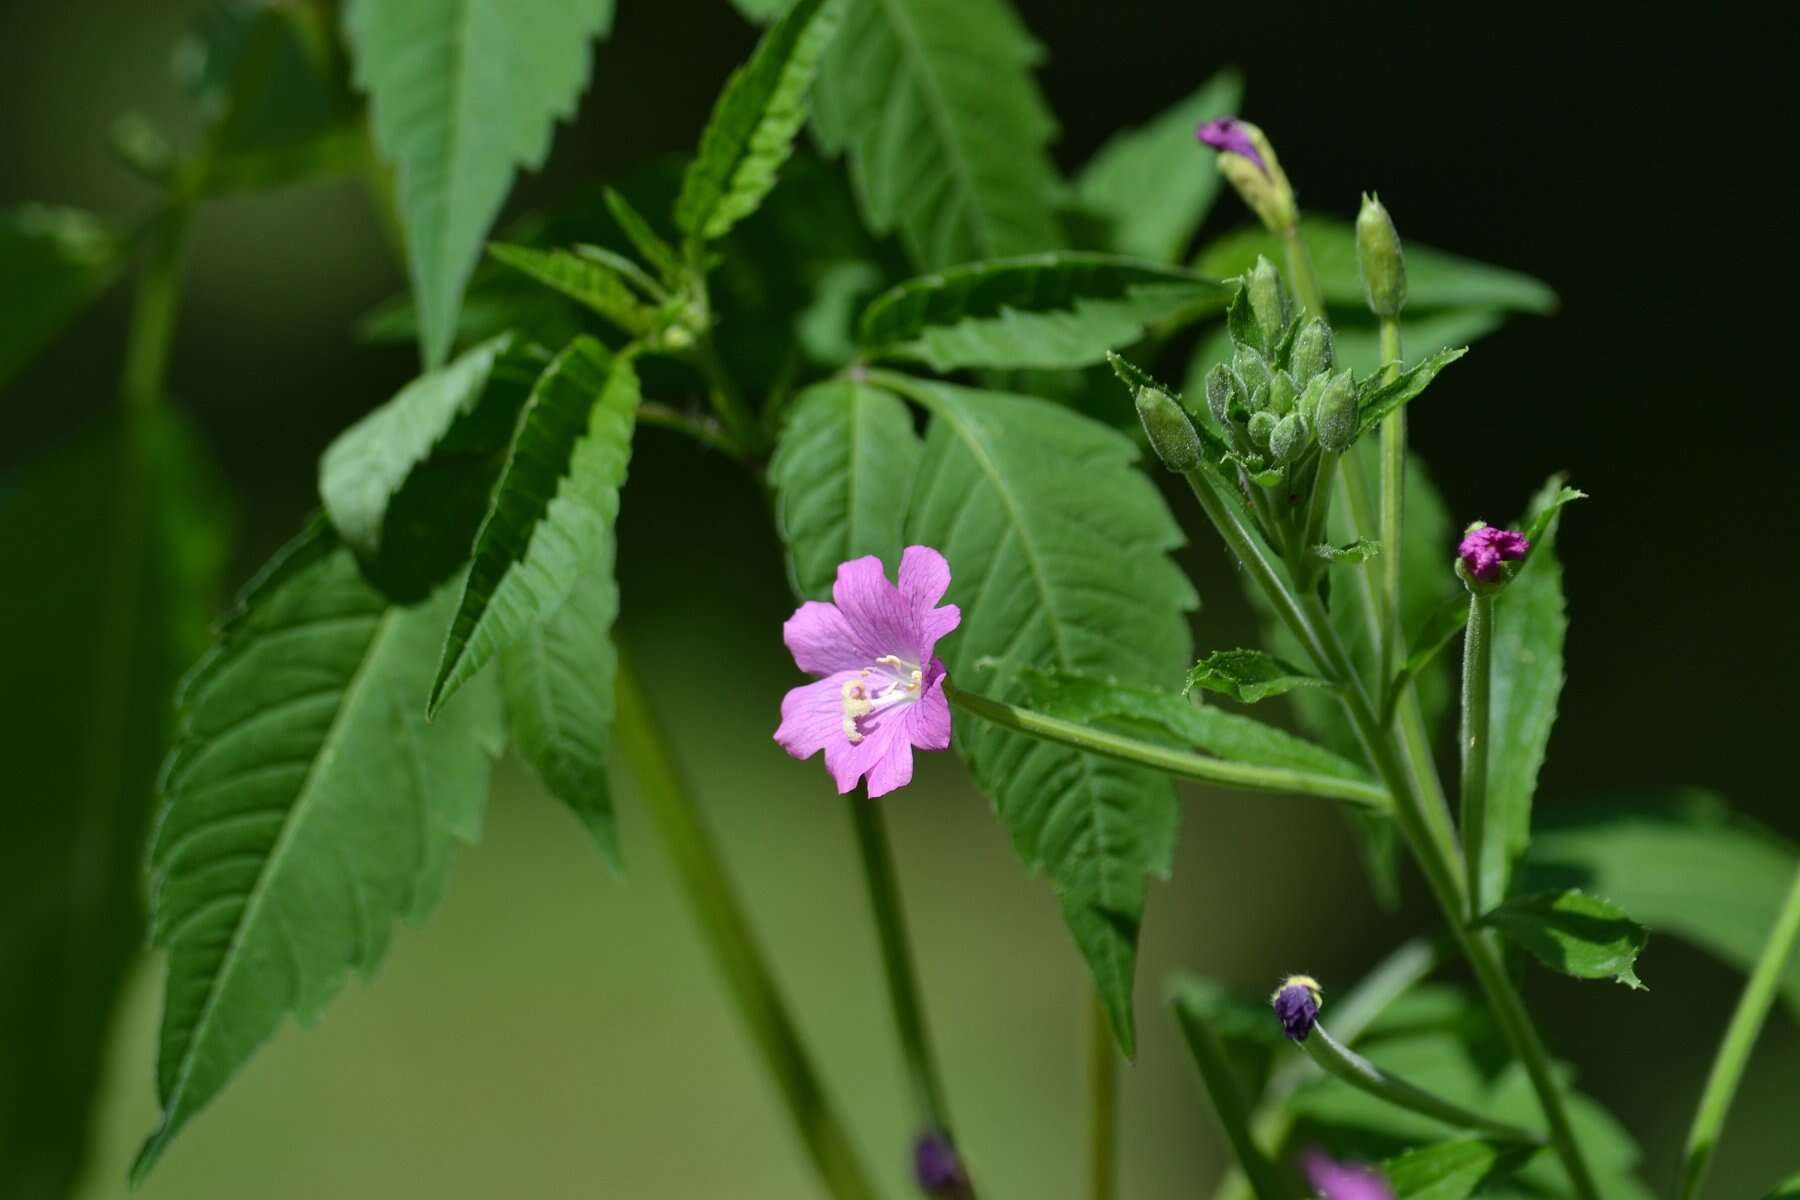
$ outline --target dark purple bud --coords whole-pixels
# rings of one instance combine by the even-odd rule
[[[1502,562],[1522,560],[1529,549],[1529,542],[1522,533],[1477,523],[1468,529],[1458,547],[1458,557],[1471,577],[1484,583],[1498,583],[1502,576]]]
[[[1205,122],[1197,128],[1196,137],[1202,143],[1221,152],[1237,154],[1248,159],[1267,175],[1268,169],[1255,143],[1242,121],[1232,117],[1222,117]]]
[[[919,1186],[927,1195],[950,1197],[967,1196],[968,1181],[957,1153],[948,1136],[940,1131],[930,1130],[920,1135],[915,1141],[914,1150],[915,1177]]]
[[[1271,998],[1271,1003],[1287,1037],[1296,1042],[1303,1042],[1313,1029],[1322,1001],[1319,985],[1309,976],[1296,975],[1286,978]]]

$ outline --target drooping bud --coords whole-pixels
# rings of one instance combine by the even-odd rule
[[[1407,287],[1403,254],[1399,237],[1388,212],[1375,195],[1365,194],[1356,223],[1356,240],[1359,270],[1368,307],[1377,317],[1396,318],[1405,302]]]
[[[947,1136],[939,1131],[930,1130],[915,1138],[914,1149],[915,1179],[921,1191],[930,1196],[957,1197],[967,1196],[969,1184],[959,1156]]]
[[[1221,173],[1269,229],[1286,234],[1298,225],[1298,211],[1292,190],[1266,136],[1254,124],[1229,117],[1207,121],[1196,130],[1197,140],[1221,152],[1217,163]]]
[[[1253,413],[1248,422],[1247,432],[1250,441],[1257,450],[1268,453],[1270,449],[1272,435],[1281,420],[1273,411],[1264,410]]]
[[[1306,447],[1307,432],[1304,418],[1296,411],[1282,418],[1276,425],[1270,436],[1270,453],[1277,465],[1287,465],[1299,457]]]
[[[1498,584],[1504,581],[1506,571],[1502,563],[1523,560],[1530,548],[1530,543],[1523,533],[1488,526],[1480,521],[1468,527],[1458,547],[1457,556],[1458,572],[1469,586]]]
[[[1272,371],[1263,356],[1253,347],[1241,345],[1234,350],[1232,367],[1243,387],[1251,411],[1257,411],[1262,405],[1255,403],[1254,398],[1260,390],[1265,398],[1262,403],[1266,404],[1267,390],[1272,381]]]
[[[1291,370],[1297,384],[1304,388],[1315,376],[1332,370],[1335,365],[1335,346],[1331,327],[1322,319],[1314,318],[1302,326],[1295,338],[1290,360]]]
[[[1243,406],[1245,399],[1240,384],[1229,366],[1224,363],[1218,363],[1211,368],[1205,378],[1205,393],[1208,409],[1221,426],[1228,426],[1230,410],[1234,402]]]
[[[1321,990],[1316,980],[1307,975],[1293,975],[1286,978],[1271,997],[1271,1003],[1287,1037],[1296,1042],[1303,1042],[1311,1032],[1322,1004]]]
[[[1137,392],[1136,407],[1153,450],[1168,469],[1178,473],[1185,473],[1198,467],[1202,461],[1203,450],[1201,442],[1189,417],[1169,395],[1156,388],[1142,387]]]
[[[1359,418],[1356,393],[1349,368],[1345,368],[1330,376],[1318,398],[1314,419],[1318,441],[1323,449],[1334,452],[1341,452],[1349,446],[1356,436]]]
[[[1294,411],[1298,393],[1293,380],[1286,371],[1276,370],[1273,374],[1268,397],[1268,408],[1279,416],[1284,416]]]
[[[1259,255],[1253,268],[1246,276],[1244,285],[1257,326],[1262,332],[1264,344],[1271,347],[1276,345],[1288,323],[1291,305],[1286,289],[1276,268],[1266,257]]]

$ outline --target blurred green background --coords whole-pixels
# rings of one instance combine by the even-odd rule
[[[1065,127],[1058,154],[1076,164],[1116,127],[1145,119],[1227,63],[1246,71],[1249,115],[1271,132],[1306,203],[1348,215],[1361,188],[1379,188],[1405,235],[1544,277],[1564,298],[1557,318],[1520,321],[1482,344],[1454,391],[1419,409],[1413,431],[1459,518],[1510,513],[1549,470],[1564,467],[1596,498],[1572,512],[1561,536],[1571,598],[1570,680],[1539,803],[1564,804],[1597,787],[1702,782],[1789,836],[1800,833],[1791,776],[1795,510],[1784,464],[1792,416],[1764,409],[1790,355],[1764,321],[1783,285],[1760,255],[1774,179],[1737,113],[1757,111],[1766,79],[1758,29],[1579,14],[1370,13],[1024,1],[1018,7],[1051,54],[1042,82]],[[501,771],[481,846],[460,853],[447,900],[422,928],[399,935],[374,984],[352,983],[316,1032],[288,1026],[181,1140],[141,1193],[145,1200],[241,1197],[808,1197],[815,1188],[624,783],[625,876],[611,878],[574,821],[513,767]],[[622,627],[717,825],[750,912],[865,1153],[900,1195],[910,1131],[847,819],[818,764],[791,763],[769,740],[781,691],[795,680],[778,635],[789,605],[777,548],[751,481],[653,428],[642,433],[621,524]],[[222,467],[239,512],[232,578],[243,579],[312,507],[316,455],[336,431],[390,394],[417,366],[410,350],[357,345],[353,323],[404,282],[357,187],[345,182],[214,202],[201,215],[170,389]],[[1046,886],[1024,878],[986,804],[947,755],[887,804],[953,1108],[987,1197],[1074,1196],[1082,1180],[1085,978]],[[1316,803],[1187,790],[1175,881],[1152,889],[1140,975],[1141,1058],[1124,1078],[1124,1196],[1138,1200],[1209,1190],[1223,1152],[1160,997],[1178,965],[1259,987],[1292,969],[1344,984],[1427,914],[1374,909],[1341,824]],[[0,206],[38,200],[127,214],[148,195],[103,149],[113,115],[130,107],[178,129],[185,116],[167,65],[196,3],[10,5],[0,17]],[[1641,1140],[1652,1185],[1669,1186],[1693,1099],[1739,982],[1724,966],[1664,937],[1639,962],[1649,993],[1531,975],[1549,1041]],[[523,180],[508,209],[518,212],[650,154],[690,147],[721,81],[755,36],[723,0],[623,1],[613,37],[596,51],[595,81],[543,175]],[[0,473],[65,442],[111,403],[127,304],[117,291],[0,397]],[[1793,1165],[1800,1035],[1778,1010],[1753,1063],[1714,1171],[1713,1195],[1748,1195]],[[126,1162],[155,1117],[151,1081],[159,970],[145,961],[116,1025],[87,1195],[123,1196]],[[1201,537],[1185,554],[1204,595],[1200,645],[1247,642],[1252,622],[1216,548]],[[20,822],[58,798],[7,791],[0,819]],[[1227,196],[1208,231],[1242,220]]]

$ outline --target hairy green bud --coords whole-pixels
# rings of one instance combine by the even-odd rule
[[[1240,384],[1228,365],[1224,363],[1217,363],[1209,370],[1205,378],[1205,396],[1208,409],[1221,426],[1227,425],[1233,403],[1244,404]]]
[[[1375,315],[1385,318],[1396,317],[1405,303],[1407,287],[1403,254],[1399,237],[1388,212],[1375,196],[1364,194],[1356,225],[1356,239],[1359,270],[1368,307]]]
[[[1279,340],[1288,323],[1291,307],[1290,299],[1277,269],[1266,257],[1259,255],[1253,268],[1245,277],[1244,286],[1257,326],[1262,332],[1265,345],[1274,346]]]
[[[1294,411],[1297,399],[1298,391],[1290,375],[1285,371],[1276,370],[1273,375],[1268,398],[1268,408],[1280,416],[1284,416]]]
[[[1296,411],[1310,422],[1315,421],[1318,403],[1330,381],[1330,373],[1322,372],[1313,377],[1302,390],[1296,402]]]
[[[1167,393],[1155,388],[1143,387],[1137,391],[1136,407],[1152,448],[1167,468],[1178,473],[1185,473],[1198,467],[1202,461],[1203,449],[1198,435],[1189,417]]]
[[[1306,450],[1307,434],[1305,419],[1295,411],[1282,418],[1276,425],[1270,435],[1270,453],[1277,465],[1287,465],[1299,457]]]
[[[1314,318],[1301,327],[1295,339],[1291,353],[1290,364],[1295,381],[1303,388],[1319,375],[1331,371],[1335,365],[1335,344],[1330,326],[1322,319]]]
[[[1253,401],[1260,389],[1266,397],[1267,388],[1272,382],[1272,371],[1263,356],[1253,347],[1241,345],[1234,350],[1232,368],[1242,386],[1244,394],[1251,399],[1250,407],[1253,412],[1263,406]]]
[[[1331,376],[1317,401],[1315,420],[1318,442],[1323,449],[1339,453],[1349,447],[1356,435],[1359,419],[1356,392],[1349,369],[1345,368]]]
[[[1247,432],[1250,442],[1258,450],[1268,454],[1271,444],[1271,437],[1280,420],[1273,412],[1265,410],[1254,413],[1249,419]]]

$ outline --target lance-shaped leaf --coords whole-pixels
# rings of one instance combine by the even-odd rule
[[[1377,428],[1386,417],[1414,399],[1428,387],[1441,370],[1467,353],[1467,346],[1439,351],[1405,369],[1393,380],[1384,382],[1377,376],[1358,383],[1358,438]]]
[[[955,573],[948,599],[963,606],[963,626],[940,647],[952,677],[1009,702],[1025,698],[1024,666],[1109,674],[1129,684],[1154,686],[1177,678],[1190,646],[1185,615],[1197,598],[1168,554],[1182,539],[1155,486],[1133,466],[1137,453],[1129,439],[1085,417],[1033,398],[886,377],[930,409],[931,420],[907,518],[906,538],[940,548]],[[1026,866],[1047,873],[1126,1053],[1135,1047],[1131,991],[1147,876],[1167,876],[1178,818],[1171,783],[1153,773],[1043,742],[964,716],[956,724],[956,742],[1007,827]],[[1080,489],[1066,485],[1071,472],[1085,480]]]
[[[123,246],[96,218],[76,210],[32,205],[0,213],[0,278],[6,281],[0,296],[0,387],[70,320],[112,283],[123,260]]]
[[[8,690],[22,700],[8,709],[5,739],[9,816],[0,846],[0,1027],[23,1032],[0,1045],[0,1197],[72,1196],[83,1171],[94,1098],[117,1000],[142,943],[143,840],[153,805],[156,775],[174,725],[171,695],[181,674],[204,649],[226,550],[226,511],[210,465],[165,406],[115,413],[74,441],[0,481],[0,536],[7,586],[0,587],[0,647]]]
[[[440,364],[449,353],[462,294],[517,169],[541,167],[549,148],[554,121],[570,116],[588,78],[591,40],[610,28],[614,0],[353,0],[345,13],[345,28],[355,59],[355,83],[369,95],[371,130],[380,155],[397,169],[396,193],[427,365]]]
[[[1384,1163],[1383,1170],[1393,1190],[1395,1200],[1468,1200],[1488,1180],[1503,1176],[1523,1163],[1534,1152],[1531,1147],[1507,1146],[1479,1139],[1463,1138],[1417,1148]]]
[[[1211,155],[1195,153],[1194,130],[1205,120],[1238,112],[1243,80],[1234,70],[1223,70],[1146,125],[1116,134],[1095,153],[1076,180],[1076,195],[1083,209],[1105,221],[1111,250],[1158,262],[1179,262],[1218,193],[1221,178]]]
[[[777,172],[791,153],[793,140],[808,114],[808,96],[818,65],[838,30],[844,0],[798,0],[763,37],[750,61],[733,74],[721,93],[694,160],[688,165],[675,210],[675,223],[693,240],[713,240],[725,235],[736,222],[755,211],[774,184]]]
[[[491,756],[499,750],[498,713],[491,687],[482,686],[436,724],[426,724],[417,699],[429,682],[450,593],[414,609],[394,608],[362,578],[352,553],[318,520],[251,583],[212,650],[182,686],[179,739],[162,773],[163,806],[151,847],[152,941],[169,955],[157,1080],[163,1118],[132,1166],[140,1181],[186,1122],[215,1095],[290,1013],[307,1026],[317,1021],[352,969],[368,973],[380,962],[395,918],[423,916],[440,894],[453,839],[471,840],[478,832]]]
[[[881,233],[897,228],[913,262],[921,269],[936,269],[956,263],[1042,251],[1061,244],[1053,209],[1061,185],[1045,147],[1057,127],[1030,74],[1042,55],[1005,0],[848,0],[843,29],[821,67],[814,98],[817,129],[828,148],[848,151],[857,193],[870,225]]]
[[[1226,301],[1227,291],[1221,284],[1181,270],[1090,252],[1056,252],[1011,259],[973,263],[903,283],[873,301],[860,322],[859,339],[869,356],[918,360],[941,372],[967,367],[1056,369],[1082,367],[1101,361],[1109,351],[1140,340],[1151,323],[1195,306]]]
[[[500,263],[589,308],[629,335],[638,336],[650,333],[658,324],[658,313],[643,302],[616,270],[592,259],[564,250],[541,250],[530,247],[495,243],[488,247],[489,255]]]
[[[1264,651],[1249,649],[1235,649],[1214,652],[1194,665],[1187,676],[1187,689],[1202,688],[1223,693],[1242,703],[1254,703],[1269,696],[1282,694],[1299,687],[1330,687],[1329,683]]]
[[[796,595],[811,599],[829,599],[838,563],[873,553],[887,562],[898,562],[908,498],[922,447],[906,405],[890,392],[842,378],[817,385],[797,398],[768,472],[775,490],[777,518]]]
[[[469,574],[453,619],[427,707],[431,714],[494,655],[561,609],[584,573],[599,566],[608,553],[627,467],[639,393],[637,376],[629,355],[611,355],[592,338],[578,337],[546,367],[519,417],[508,458],[475,541]]]
[[[1614,979],[1635,989],[1644,987],[1633,970],[1635,959],[1647,941],[1647,931],[1614,903],[1575,889],[1514,897],[1482,916],[1480,923],[1500,930],[1549,967],[1580,978]]]

